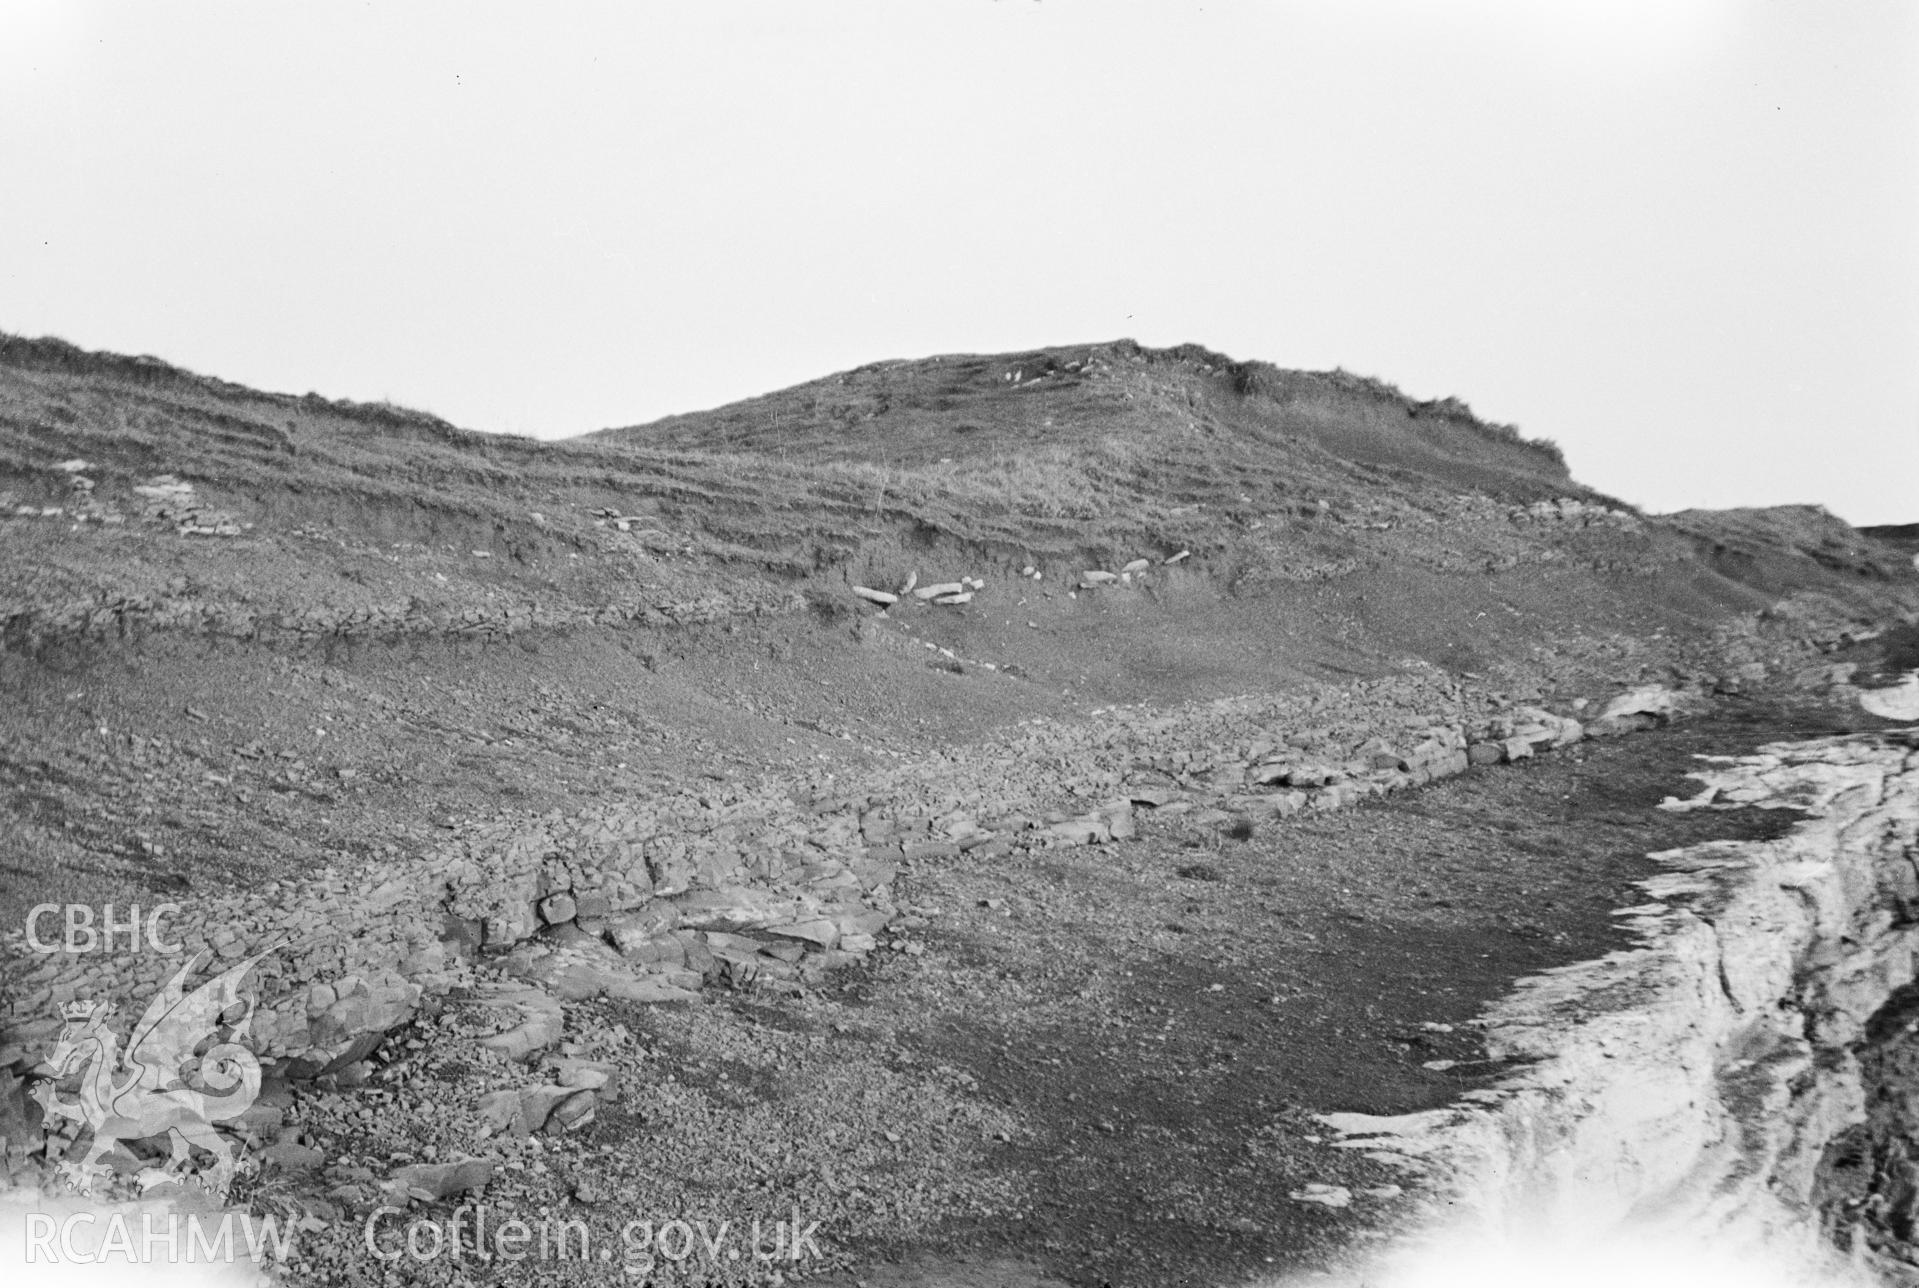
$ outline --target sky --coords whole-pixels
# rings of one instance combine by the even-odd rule
[[[1422,398],[1458,395],[1484,417],[1560,443],[1578,479],[1652,510],[1814,502],[1857,524],[1919,521],[1919,5],[1906,0],[1204,0],[681,0],[671,3],[124,3],[0,0],[0,330],[140,354],[266,389],[409,404],[475,429],[558,437],[713,406],[876,360],[1115,339],[1204,344],[1238,358],[1379,376]]]

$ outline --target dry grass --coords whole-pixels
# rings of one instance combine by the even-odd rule
[[[509,582],[540,601],[604,594],[604,575],[571,574],[553,559],[623,543],[591,518],[600,509],[642,514],[669,539],[635,538],[620,575],[677,594],[705,571],[788,583],[844,574],[932,541],[968,559],[1087,561],[1191,549],[1198,555],[1241,548],[1254,525],[1280,516],[1332,505],[1357,510],[1386,491],[1415,509],[1444,510],[1457,490],[1482,490],[1513,501],[1585,493],[1535,447],[1473,420],[1463,405],[1424,409],[1381,382],[1240,363],[1192,345],[1162,352],[1123,342],[996,356],[962,356],[873,365],[706,413],[558,442],[470,432],[410,408],[259,392],[148,360],[86,353],[59,341],[0,337],[0,488],[36,505],[64,499],[67,480],[52,465],[75,455],[94,463],[101,496],[131,502],[130,486],[155,473],[179,474],[264,531],[324,530],[350,545],[412,543],[457,559],[484,545],[509,558],[458,573],[484,595]],[[77,546],[70,552],[75,586],[119,575]]]

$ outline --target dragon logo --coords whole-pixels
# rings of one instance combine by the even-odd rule
[[[205,954],[195,955],[149,1003],[121,1053],[118,1036],[105,1025],[116,1006],[86,1001],[71,1002],[62,1009],[67,1023],[46,1062],[53,1074],[31,1093],[49,1115],[75,1119],[91,1130],[91,1146],[80,1161],[65,1160],[60,1167],[71,1188],[90,1195],[94,1180],[112,1170],[101,1160],[123,1142],[170,1136],[172,1151],[164,1166],[144,1166],[136,1177],[143,1191],[168,1182],[186,1183],[195,1147],[213,1156],[212,1170],[197,1177],[206,1194],[221,1203],[244,1161],[212,1125],[244,1114],[258,1095],[262,1076],[258,1059],[238,1040],[249,1036],[255,1000],[240,995],[239,984],[271,947],[187,992],[185,982]],[[79,1088],[75,1099],[59,1099],[55,1083],[78,1074]],[[184,1067],[197,1058],[197,1070]]]

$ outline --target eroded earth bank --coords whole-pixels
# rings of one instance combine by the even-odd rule
[[[416,413],[257,393],[142,361],[11,340],[2,346],[6,875],[0,1114],[11,1206],[179,1208],[207,1189],[298,1234],[270,1272],[297,1283],[722,1282],[1217,1284],[1352,1267],[1450,1207],[1493,1229],[1696,1198],[1704,1213],[1844,1246],[1890,1276],[1912,1221],[1900,1095],[1911,832],[1906,742],[1857,698],[1912,667],[1919,586],[1908,553],[1812,509],[1650,518],[1574,484],[1551,449],[1372,382],[1121,344],[876,366],[699,417],[551,445],[473,435]],[[183,987],[238,972],[160,1083],[208,1095],[251,1066],[245,1105],[186,1155],[88,1116],[85,1089],[140,1040],[134,1022],[189,962]],[[565,1255],[506,1257],[496,1237],[506,1221],[565,1232]],[[1592,1078],[1637,1059],[1656,1073],[1618,1107]],[[154,911],[173,956],[124,931],[130,904]],[[409,1231],[459,1226],[435,1257],[409,1250]],[[1621,1112],[1659,1147],[1622,1154]]]

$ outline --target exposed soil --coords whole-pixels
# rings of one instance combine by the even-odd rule
[[[1416,1178],[1327,1143],[1315,1114],[1433,1107],[1494,1079],[1474,1018],[1520,976],[1607,952],[1651,850],[1784,830],[1779,812],[1657,812],[1697,756],[1838,730],[1820,701],[1847,661],[1878,674],[1913,655],[1913,627],[1857,643],[1919,603],[1910,561],[1811,507],[1645,518],[1572,483],[1553,449],[1346,373],[1292,374],[1198,350],[1109,345],[875,366],[715,412],[551,446],[471,434],[414,412],[257,393],[155,364],[0,337],[0,918],[10,932],[35,903],[182,900],[334,867],[372,880],[395,857],[428,855],[454,824],[537,817],[721,786],[828,797],[891,765],[985,764],[1031,720],[1071,728],[1111,703],[1166,707],[1394,675],[1466,679],[1491,706],[1555,709],[1651,681],[1721,698],[1699,719],[1258,827],[1141,811],[1138,840],[1007,854],[990,846],[902,864],[882,952],[798,995],[708,988],[696,1006],[569,1001],[561,1057],[605,1062],[619,1080],[576,1129],[484,1146],[503,1159],[485,1199],[504,1213],[577,1216],[609,1245],[629,1218],[806,1214],[849,1285],[1214,1284],[1316,1265],[1391,1226]],[[238,1198],[311,1219],[295,1279],[331,1283],[578,1282],[624,1266],[377,1263],[360,1226],[394,1169],[476,1148],[483,1099],[552,1075],[481,1048],[482,1002],[447,996],[316,1082],[275,1088],[274,1161]],[[902,602],[882,617],[852,589],[975,577],[967,603]],[[180,525],[148,503],[156,476],[197,487],[200,521]],[[1312,1182],[1351,1188],[1356,1205],[1337,1211],[1287,1197]],[[1132,567],[1134,580],[1081,589],[1084,571]]]
[[[955,1222],[924,1240],[941,1251],[1030,1257],[1070,1284],[1215,1284],[1314,1264],[1352,1241],[1356,1216],[1290,1201],[1286,1193],[1314,1180],[1365,1189],[1408,1179],[1326,1144],[1311,1115],[1335,1110],[1390,1114],[1436,1106],[1494,1078],[1472,1020],[1519,976],[1599,955],[1625,943],[1608,914],[1638,901],[1631,883],[1652,872],[1646,853],[1711,840],[1778,836],[1792,821],[1772,811],[1671,814],[1652,808],[1666,795],[1690,793],[1682,779],[1695,754],[1738,754],[1767,741],[1832,732],[1830,720],[1733,706],[1696,723],[1469,776],[1320,818],[1286,820],[1239,843],[1155,827],[1137,848],[1063,852],[1039,871],[954,866],[915,877],[923,899],[956,909],[921,960],[846,987],[869,1015],[888,1015],[910,1046],[972,1071],[987,1096],[1019,1111],[1034,1135],[993,1160],[1028,1177],[1036,1206],[1018,1218]],[[1393,1207],[1388,1199],[1356,1212],[1358,1224],[1390,1229]],[[984,898],[1006,901],[1004,915],[980,906]],[[915,1251],[897,1246],[871,1249],[883,1257]]]
[[[1833,732],[1828,718],[1733,706],[1699,722],[1450,781],[1327,816],[1283,821],[1237,843],[1197,829],[1153,826],[1136,846],[1066,850],[1020,867],[949,860],[914,873],[911,898],[949,911],[925,937],[925,951],[847,979],[821,1003],[839,1059],[909,1055],[925,1067],[964,1070],[986,1103],[1016,1119],[1016,1134],[975,1164],[1019,1196],[1010,1210],[940,1220],[902,1237],[854,1239],[858,1269],[904,1261],[884,1282],[947,1284],[968,1264],[1088,1285],[1214,1284],[1318,1265],[1352,1243],[1358,1229],[1391,1229],[1394,1200],[1363,1198],[1346,1213],[1290,1201],[1288,1192],[1316,1180],[1361,1190],[1413,1181],[1326,1142],[1312,1115],[1333,1110],[1393,1114],[1440,1105],[1493,1079],[1473,1019],[1520,976],[1622,947],[1610,911],[1639,901],[1631,882],[1652,872],[1646,853],[1711,840],[1778,836],[1792,820],[1776,811],[1670,814],[1653,808],[1664,796],[1690,793],[1683,776],[1697,754],[1738,754],[1770,740]]]

